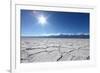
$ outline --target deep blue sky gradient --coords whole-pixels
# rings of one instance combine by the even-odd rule
[[[21,36],[39,36],[43,34],[48,34],[55,33],[53,34],[60,33],[75,33],[73,34],[80,33],[89,33],[89,13],[85,13],[73,12],[64,12],[48,11],[37,11],[39,13],[37,14],[33,14],[34,11],[36,11],[36,10],[21,10]],[[38,15],[41,15],[42,14],[46,17],[48,17],[47,22],[45,26],[41,26],[37,19]]]

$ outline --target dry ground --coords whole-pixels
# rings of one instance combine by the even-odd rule
[[[21,63],[25,63],[40,62],[47,62],[64,61],[79,60],[88,60],[90,59],[89,50],[90,52],[89,45],[89,39],[76,39],[60,38],[21,38],[21,50],[20,48],[21,52],[20,54],[21,58]]]

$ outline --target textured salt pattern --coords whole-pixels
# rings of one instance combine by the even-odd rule
[[[40,62],[48,62],[63,61],[69,61],[74,60],[72,61],[81,60],[88,60],[90,59],[90,55],[89,51],[90,53],[89,44],[89,39],[76,39],[60,38],[21,38],[21,50],[20,48],[21,54],[20,52],[21,56],[21,63],[25,63]]]

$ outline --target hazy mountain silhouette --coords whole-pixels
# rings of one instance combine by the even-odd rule
[[[61,34],[57,35],[53,35],[43,36],[21,36],[24,37],[37,38],[89,38],[90,37],[89,34],[75,34],[71,35],[65,34]]]

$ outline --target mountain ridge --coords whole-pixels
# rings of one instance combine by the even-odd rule
[[[48,35],[38,36],[20,36],[22,37],[26,38],[24,37],[33,38],[90,38],[90,35],[88,34],[75,34],[71,35],[65,34],[61,34],[57,35],[50,35],[46,36]]]

